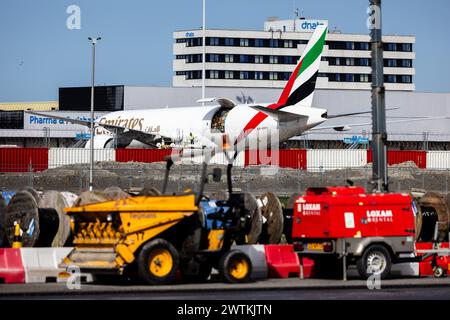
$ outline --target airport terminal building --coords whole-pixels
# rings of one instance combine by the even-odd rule
[[[266,88],[283,88],[314,30],[318,24],[328,25],[328,21],[299,19],[292,20],[280,20],[272,18],[264,23],[264,30],[240,30],[206,29],[206,61],[205,65],[206,77],[206,85],[210,87],[243,87]],[[371,90],[371,51],[370,36],[366,34],[349,34],[330,28],[326,40],[317,82],[317,89],[328,89]],[[414,49],[415,37],[407,35],[384,35],[383,39],[384,45],[384,69],[386,90],[414,91],[414,78],[415,73],[414,64],[415,54]],[[173,87],[202,86],[202,45],[203,31],[198,29],[174,31],[173,57]]]
[[[387,112],[389,140],[389,147],[393,149],[420,150],[450,150],[450,120],[444,119],[394,123],[389,122],[424,117],[450,117],[450,93],[427,93],[412,91],[387,91],[386,96],[386,108],[400,108]],[[11,104],[1,104],[0,119],[0,145],[65,147],[74,146],[82,146],[88,135],[88,128],[83,126],[39,116],[31,115],[23,111],[42,104],[24,103],[21,110],[11,111]],[[96,88],[97,95],[95,101],[96,108],[95,119],[106,113],[119,110],[134,110],[165,107],[200,106],[196,101],[201,98],[201,87],[168,87],[105,86]],[[368,124],[342,133],[331,130],[315,131],[289,141],[281,146],[288,148],[368,148],[367,140],[370,139],[371,127],[371,114],[351,117],[330,120],[323,125],[327,126],[359,124]],[[314,97],[313,106],[328,109],[329,115],[344,113],[371,110],[371,92],[367,90],[335,89],[317,89]],[[86,108],[90,103],[90,87],[83,88],[60,88],[59,100],[48,104],[47,112],[73,118],[90,119],[90,113]],[[227,97],[239,103],[265,103],[277,101],[282,91],[281,88],[212,87],[211,87],[207,87],[206,97]]]

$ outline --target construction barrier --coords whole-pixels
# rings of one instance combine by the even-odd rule
[[[307,166],[307,170],[311,172],[320,172],[324,171],[348,168],[362,167],[367,165],[367,150],[356,150],[334,149],[319,149],[317,150],[307,150],[306,154],[308,159],[306,160]]]
[[[265,252],[268,269],[268,278],[279,278],[300,277],[300,260],[297,254],[294,250],[293,245],[264,245]]]
[[[66,256],[71,252],[73,248],[20,248],[25,274],[25,283],[36,283],[57,282],[63,280],[65,281],[65,269],[59,267],[59,265]]]
[[[245,150],[245,166],[257,165],[261,165],[276,166],[283,168],[288,168],[306,170],[307,166],[307,150],[285,150],[280,150],[275,151],[267,150]]]
[[[387,159],[388,165],[392,165],[399,164],[410,161],[414,162],[417,166],[419,168],[423,169],[427,168],[427,151],[420,151],[388,150]],[[373,162],[372,150],[368,150],[367,159],[368,163]]]
[[[248,150],[240,153],[233,165],[238,166],[266,165],[312,171],[321,171],[361,167],[372,162],[372,151],[363,149],[356,150],[340,149],[319,149],[315,150],[295,149],[282,149],[277,151],[263,150]],[[90,149],[76,148],[0,148],[0,172],[17,172],[40,171],[65,165],[80,163],[89,163]],[[388,164],[393,165],[411,161],[415,163],[421,169],[450,170],[450,151],[428,151],[388,150]],[[94,155],[94,161],[141,162],[149,163],[164,161],[165,157],[171,154],[171,149],[96,149]],[[216,154],[209,163],[226,165],[228,161],[223,154]],[[184,163],[201,163],[203,159],[200,155],[192,158],[185,159]]]
[[[88,163],[90,162],[90,149],[78,148],[50,148],[48,155],[48,168],[54,168],[66,165]],[[116,151],[113,149],[94,149],[94,160],[103,162],[106,161],[116,161]]]
[[[0,248],[0,282],[7,283],[25,283],[25,273],[21,255],[20,249],[10,248]]]
[[[252,263],[252,274],[251,279],[255,280],[260,279],[266,279],[268,276],[268,268],[266,258],[265,249],[265,245],[238,245],[240,246],[235,246],[231,249],[235,249],[245,253],[248,255]]]
[[[0,148],[0,172],[36,172],[46,170],[48,167],[48,148]]]

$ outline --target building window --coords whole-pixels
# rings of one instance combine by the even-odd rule
[[[218,79],[219,77],[219,71],[215,70],[210,70],[209,73],[209,78],[212,79]]]
[[[240,63],[248,63],[249,61],[249,56],[247,55],[240,55]]]
[[[201,71],[187,71],[186,74],[186,79],[200,79],[201,77]]]
[[[277,48],[279,45],[278,39],[270,39],[269,44],[270,47],[274,47]]]
[[[210,54],[208,55],[209,59],[209,60],[206,61],[210,62],[219,62],[219,55],[217,54]]]
[[[234,39],[232,38],[225,38],[225,46],[234,46]]]
[[[263,80],[263,72],[259,71],[256,71],[254,74],[255,81],[256,80]]]
[[[355,43],[353,42],[346,42],[345,45],[345,49],[348,50],[354,50],[355,48]]]
[[[387,62],[387,67],[397,67],[397,63],[396,59],[388,59]]]
[[[190,39],[186,39],[186,46],[188,47],[197,46],[201,46],[202,44],[202,38],[188,38]]]
[[[369,75],[367,74],[361,74],[360,77],[360,82],[369,82]]]
[[[284,64],[295,64],[294,57],[292,56],[284,56]]]
[[[209,45],[212,46],[219,46],[219,38],[217,37],[212,37],[210,38],[209,39]]]
[[[360,42],[359,45],[359,50],[370,50],[370,46],[369,43],[365,42]]]
[[[355,62],[354,58],[346,58],[346,65],[349,66],[354,66],[355,64]]]
[[[278,72],[270,72],[269,75],[269,80],[278,80]]]
[[[369,59],[367,58],[361,58],[359,61],[359,65],[362,66],[369,66]]]
[[[406,67],[408,68],[412,67],[412,60],[408,59],[402,59],[401,61],[401,65],[402,67]]]
[[[409,75],[402,75],[401,78],[402,83],[412,83],[412,77]]]
[[[269,63],[272,64],[278,64],[278,56],[270,56],[269,59]]]
[[[407,52],[411,52],[412,50],[412,44],[410,43],[403,43],[402,46],[402,51]]]
[[[230,54],[225,54],[225,62],[229,63],[233,63],[234,61],[234,55]]]
[[[187,55],[186,58],[186,63],[195,63],[202,62],[202,55],[200,54],[196,54],[192,55]]]
[[[328,80],[331,82],[340,82],[341,80],[341,74],[334,74],[330,73],[329,75],[328,73]]]
[[[341,58],[336,58],[335,60],[335,64],[336,66],[340,66],[341,64]]]
[[[225,79],[233,79],[234,77],[234,72],[232,71],[226,70],[225,73]]]
[[[256,55],[255,58],[255,63],[260,64],[264,63],[264,57],[260,55]]]
[[[384,50],[389,51],[397,51],[397,44],[395,43],[388,43],[383,46],[385,47]]]
[[[345,80],[345,82],[354,82],[354,74],[345,74],[344,78]]]
[[[243,80],[249,79],[249,72],[247,71],[240,71],[240,79]]]
[[[262,39],[255,39],[255,47],[264,47],[264,40]]]
[[[209,71],[210,77],[210,79],[218,79],[219,77],[219,72],[216,70],[211,70]]]
[[[292,48],[293,46],[293,41],[291,40],[284,40],[284,48]]]
[[[240,46],[243,47],[248,47],[249,45],[249,40],[246,38],[241,38],[240,41]]]
[[[385,79],[386,82],[389,83],[394,83],[398,82],[395,80],[397,80],[395,75],[387,75]]]

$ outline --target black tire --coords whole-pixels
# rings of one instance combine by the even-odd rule
[[[235,250],[231,250],[224,254],[220,260],[219,265],[219,271],[222,278],[225,282],[232,283],[242,283],[250,281],[252,270],[252,264],[250,259],[247,254],[243,252]]]
[[[392,267],[391,256],[388,250],[384,246],[380,245],[372,245],[366,249],[361,257],[357,261],[357,268],[360,276],[365,279],[369,278],[372,275],[379,275],[381,279],[385,279],[390,276],[391,268]],[[376,272],[368,270],[372,267]]]
[[[138,257],[138,274],[140,279],[148,284],[157,285],[169,284],[174,282],[179,264],[179,255],[175,247],[167,241],[163,239],[156,239],[151,241],[150,241],[143,246]]]

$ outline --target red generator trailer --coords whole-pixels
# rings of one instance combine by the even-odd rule
[[[345,257],[346,264],[356,264],[360,277],[367,278],[373,274],[377,274],[382,278],[388,277],[393,263],[417,261],[414,257],[415,243],[415,215],[417,211],[411,196],[405,193],[397,194],[367,194],[364,188],[360,187],[347,186],[343,187],[309,188],[304,196],[299,196],[295,201],[292,231],[292,239],[295,249],[300,255],[314,259],[315,263],[316,274],[343,273],[341,258]]]

